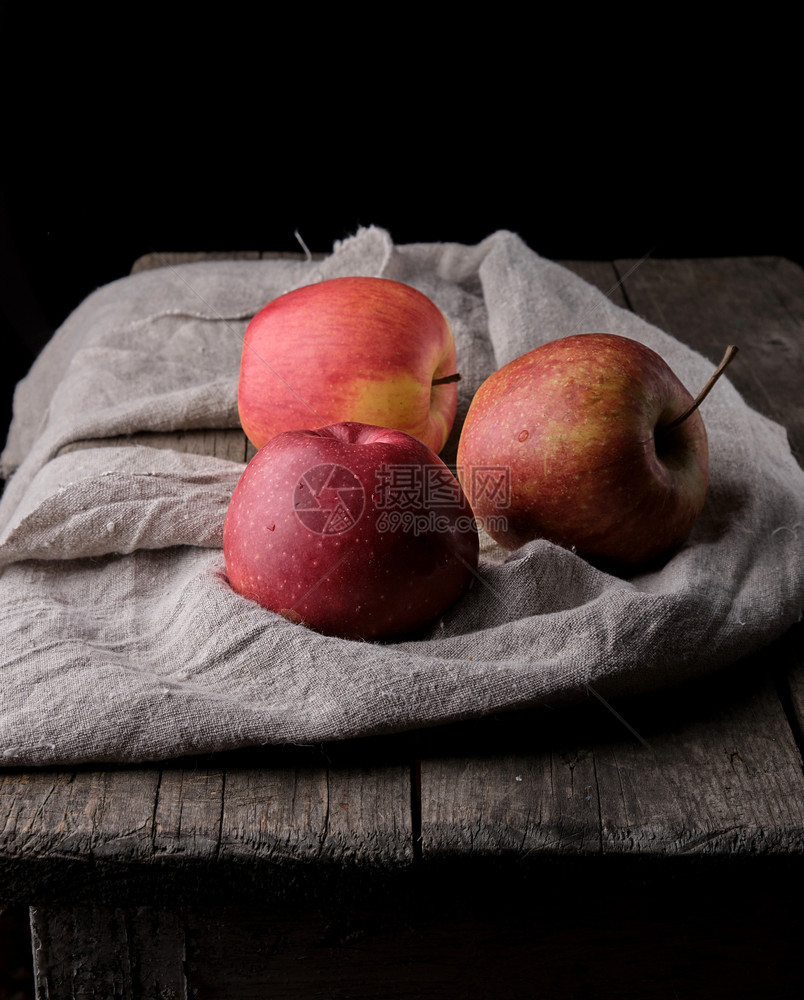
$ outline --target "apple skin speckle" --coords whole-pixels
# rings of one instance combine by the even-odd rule
[[[625,574],[669,555],[687,539],[705,504],[709,479],[708,444],[704,425],[698,410],[663,438],[655,433],[692,403],[692,397],[658,353],[631,339],[603,333],[576,335],[547,343],[494,372],[477,390],[464,422],[458,448],[459,475],[474,510],[490,535],[507,549],[515,549],[533,539],[544,538]],[[510,494],[505,509],[499,508],[497,499],[472,489],[473,468],[504,467],[510,476]]]
[[[228,582],[237,593],[288,619],[341,638],[377,641],[409,634],[428,626],[456,602],[472,580],[478,562],[479,540],[474,518],[457,481],[441,461],[426,445],[404,432],[349,422],[312,431],[290,431],[276,436],[259,451],[246,468],[234,492],[225,518],[223,543]],[[367,503],[389,469],[397,469],[421,485],[434,472],[453,485],[449,502],[428,506],[426,495],[407,492],[382,496],[382,502]],[[417,514],[410,524],[401,515]]]

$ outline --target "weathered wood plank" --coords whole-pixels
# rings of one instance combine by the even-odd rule
[[[165,251],[163,252],[151,252],[136,259],[132,265],[130,274],[133,274],[162,267],[176,266],[182,264],[214,260],[259,260],[261,255],[259,251],[221,252],[177,252]]]
[[[276,752],[248,762],[249,753],[227,757],[174,762],[163,767],[14,771],[0,773],[0,899],[54,903],[111,897],[123,904],[205,891],[204,878],[210,894],[225,894],[232,872],[283,893],[289,886],[315,882],[311,863],[380,869],[406,866],[414,856],[411,817],[411,768],[406,754],[384,760],[381,751],[371,763],[329,759],[314,747],[304,753],[270,747]]]
[[[790,632],[781,647],[777,671],[779,689],[799,747],[799,751],[804,757],[804,616]]]
[[[361,866],[371,869],[404,867],[413,857],[413,831],[411,821],[411,771],[409,741],[404,737],[386,741],[368,740],[331,747],[269,747],[180,763],[162,768],[155,811],[154,856],[164,862],[207,862],[223,868],[239,868],[264,877],[267,872],[280,890],[279,870],[285,870],[290,879],[307,876],[303,869],[316,865]]]
[[[255,451],[249,443],[240,429],[219,429],[217,430],[188,430],[169,433],[143,432],[124,436],[76,441],[60,449],[59,454],[65,454],[73,451],[104,447],[147,447],[217,457],[237,462],[248,461]]]
[[[800,754],[776,691],[773,674],[755,660],[718,678],[611,707],[590,696],[590,704],[530,713],[473,729],[464,754],[443,752],[444,733],[422,734],[422,846],[424,859],[505,856],[535,861],[539,855],[624,854],[670,857],[681,854],[717,855],[804,854],[804,779]]]
[[[159,771],[133,768],[106,770],[33,770],[25,772],[11,771],[0,774],[0,829],[2,833],[3,859],[57,858],[72,857],[90,861],[107,856],[120,856],[131,860],[146,859],[151,856],[152,821]]]
[[[161,267],[212,260],[239,260],[280,259],[303,260],[308,259],[308,254],[301,251],[243,251],[239,252],[229,251],[205,252],[167,252],[151,252],[136,259],[132,265],[130,273],[134,274],[143,271]],[[322,252],[310,252],[309,257],[313,259],[322,259],[329,255]]]
[[[693,714],[688,720],[651,735],[649,716],[643,720],[636,709],[627,719],[637,732],[648,732],[645,744],[630,740],[593,748],[601,809],[602,851],[672,855],[678,853],[749,855],[769,854],[798,855],[804,853],[804,781],[799,751],[770,676],[743,697],[723,696],[723,708],[709,704],[705,714]],[[730,679],[724,675],[722,682],[725,689]]]
[[[411,820],[411,767],[402,742],[401,758],[396,755],[384,760],[381,749],[374,760],[356,757],[351,745],[327,748],[324,754],[312,747],[308,758],[290,766],[228,768],[226,772],[219,855],[221,861],[282,864],[308,862],[387,867],[405,865],[413,858],[413,832]],[[372,740],[363,745],[369,754]]]
[[[134,987],[134,996],[143,1000],[182,1000],[188,996],[184,964],[186,956],[184,916],[182,910],[148,907],[138,907],[127,913],[127,943]]]
[[[599,805],[594,755],[588,747],[556,744],[555,750],[534,754],[503,737],[499,748],[464,756],[440,755],[431,744],[434,736],[427,734],[422,739],[424,754],[420,766],[422,779],[421,831],[422,853],[424,861],[458,857],[527,857],[541,851],[556,856],[567,854],[595,854],[600,852]]]
[[[804,455],[804,397],[800,389],[804,380],[804,272],[797,264],[782,258],[721,258],[696,260],[646,260],[637,266],[635,261],[615,261],[616,268],[623,277],[623,287],[632,310],[718,363],[728,343],[738,344],[742,355],[728,369],[728,377],[753,407],[786,427],[795,454],[801,460]]]
[[[16,770],[0,773],[0,897],[21,902],[32,902],[87,898],[108,888],[126,894],[125,883],[132,870],[148,864],[153,858],[153,818],[159,774],[157,769],[129,768],[98,770],[45,769],[22,772]],[[135,880],[130,887],[135,894],[139,888]]]
[[[35,907],[30,910],[35,961],[35,981],[37,996],[55,1000],[108,1000],[113,997],[128,1000],[176,1000],[188,996],[184,971],[185,946],[183,917],[179,912],[142,908],[127,910],[89,904],[75,907],[46,908]]]
[[[161,769],[154,811],[153,849],[156,858],[178,862],[185,859],[197,862],[215,862],[220,848],[221,822],[225,776],[224,767],[204,766],[200,763],[192,767],[168,766]]]

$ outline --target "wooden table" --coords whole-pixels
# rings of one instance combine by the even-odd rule
[[[801,624],[761,654],[699,683],[614,705],[555,706],[427,731],[327,745],[271,747],[135,767],[0,771],[0,901],[31,906],[37,987],[41,997],[223,998],[606,997],[783,997],[804,995],[799,958],[804,820],[803,736],[804,664]],[[613,298],[718,361],[727,342],[742,348],[728,375],[752,405],[786,426],[799,461],[804,447],[804,271],[780,258],[567,263]],[[246,441],[239,432],[201,432],[165,439],[164,445],[246,458]]]

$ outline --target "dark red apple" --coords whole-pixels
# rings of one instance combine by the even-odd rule
[[[249,463],[235,489],[224,521],[223,546],[228,579],[234,590],[270,610],[326,634],[355,639],[377,640],[407,634],[430,624],[459,598],[472,579],[478,560],[478,536],[473,514],[456,478],[430,448],[404,432],[353,422],[343,422],[313,430],[287,431],[273,437]]]

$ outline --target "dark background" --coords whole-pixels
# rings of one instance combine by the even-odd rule
[[[755,18],[710,26],[677,22],[632,27],[632,34],[605,12],[518,26],[486,14],[481,22],[437,24],[374,13],[370,25],[341,13],[299,15],[279,26],[268,15],[185,17],[150,19],[136,12],[103,21],[75,10],[8,9],[0,11],[0,140],[0,331],[6,362],[0,370],[0,436],[4,441],[14,387],[58,325],[94,288],[127,274],[136,258],[151,251],[299,250],[296,229],[311,250],[329,252],[334,242],[371,223],[387,228],[395,242],[450,241],[473,244],[500,228],[516,231],[536,252],[556,260],[780,254],[802,263],[796,62],[785,51],[790,30]]]
[[[108,162],[88,161],[79,172],[64,172],[65,148],[55,141],[38,162],[6,170],[0,193],[0,252],[2,256],[1,334],[9,363],[3,366],[1,432],[5,434],[12,390],[57,326],[94,288],[127,274],[136,258],[151,251],[300,250],[295,230],[312,251],[330,251],[334,242],[371,223],[387,228],[395,242],[450,241],[473,244],[498,229],[513,229],[538,253],[553,259],[596,259],[778,254],[801,262],[794,190],[765,171],[724,177],[722,157],[672,172],[652,168],[647,150],[630,175],[615,164],[588,155],[565,164],[518,140],[495,157],[486,149],[482,164],[456,142],[444,149],[422,151],[421,162],[408,151],[396,151],[386,135],[380,164],[376,162],[376,146],[368,139],[336,156],[290,166],[269,147],[264,155],[237,149],[238,170],[229,162],[218,170],[190,163],[180,148],[174,161],[160,148],[151,163],[121,164],[121,151],[107,150]]]

